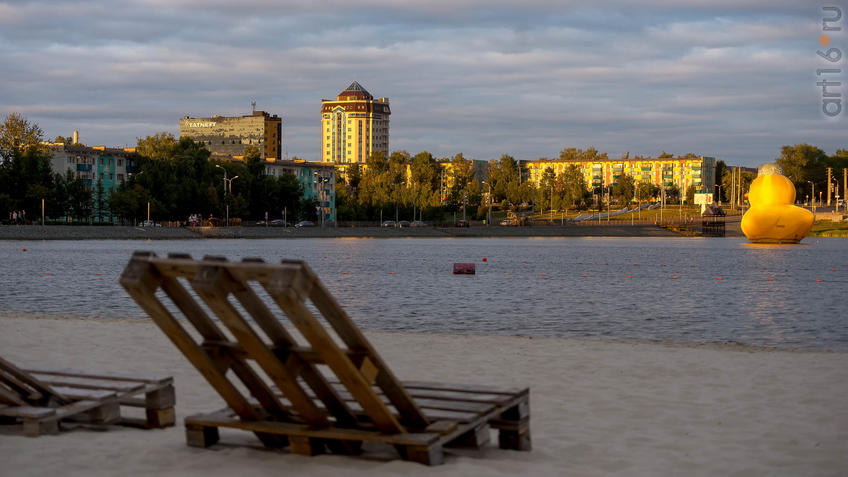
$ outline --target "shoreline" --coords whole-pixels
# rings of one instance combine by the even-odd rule
[[[400,229],[375,227],[305,228],[234,227],[230,228],[143,227],[127,226],[10,225],[0,226],[0,240],[170,240],[227,239],[311,238],[415,238],[419,237],[436,238],[485,237],[630,237],[639,238],[662,237],[682,237],[678,233],[650,224],[631,225],[627,224],[580,225],[519,227],[483,226],[464,228],[441,228],[429,227]],[[741,237],[741,232],[737,233],[738,223],[728,223],[726,238]]]
[[[477,451],[449,450],[444,466],[432,467],[391,459],[392,449],[367,445],[365,455],[354,457],[330,455],[307,457],[263,449],[251,434],[234,431],[223,433],[221,443],[208,450],[186,447],[183,420],[186,416],[223,407],[220,397],[151,321],[114,321],[71,319],[14,319],[0,316],[0,347],[5,358],[19,365],[174,376],[177,395],[177,426],[160,430],[143,430],[113,427],[102,433],[78,428],[34,439],[0,432],[0,457],[7,475],[97,475],[132,474],[229,476],[249,469],[251,475],[266,474],[284,468],[296,475],[505,475],[845,475],[848,465],[843,446],[848,438],[848,410],[843,402],[848,389],[848,353],[753,350],[554,338],[535,339],[504,336],[363,332],[395,374],[402,380],[422,380],[530,387],[533,452],[504,451],[491,444]]]

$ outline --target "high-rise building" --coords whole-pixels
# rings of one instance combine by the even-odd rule
[[[254,146],[258,148],[261,158],[270,161],[280,160],[282,156],[281,150],[282,122],[280,117],[261,111],[254,111],[252,115],[237,117],[230,117],[214,116],[207,118],[194,118],[186,116],[180,120],[180,137],[189,137],[198,142],[205,144],[213,155],[237,158],[244,157],[246,146]]]
[[[321,124],[322,162],[329,162],[338,164],[365,163],[372,153],[383,152],[388,156],[389,144],[389,117],[391,113],[388,98],[376,99],[355,80],[333,100],[322,99],[322,120]]]

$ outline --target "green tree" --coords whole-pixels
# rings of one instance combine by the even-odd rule
[[[796,188],[796,196],[803,197],[804,190],[808,187],[807,180],[815,183],[816,187],[821,187],[825,186],[826,179],[824,174],[825,164],[827,157],[823,151],[817,147],[804,143],[791,146],[783,146],[781,149],[781,156],[776,159],[777,164],[781,166],[784,172],[784,175],[792,181]]]
[[[639,182],[637,185],[636,195],[638,200],[643,201],[649,201],[657,197],[659,193],[659,187],[649,182]]]
[[[628,204],[635,196],[635,181],[633,177],[623,173],[612,188],[611,195],[616,199],[617,203],[624,205]]]

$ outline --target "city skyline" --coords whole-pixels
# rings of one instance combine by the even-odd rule
[[[367,0],[351,11],[343,1],[321,6],[248,1],[236,8],[221,2],[138,0],[115,12],[102,2],[17,4],[0,3],[0,59],[7,67],[0,71],[0,113],[18,112],[42,127],[48,140],[78,130],[85,145],[134,146],[136,139],[164,131],[179,135],[179,118],[251,114],[251,106],[282,117],[284,156],[321,161],[320,99],[332,97],[353,80],[392,100],[391,151],[404,149],[414,154],[426,150],[441,158],[461,152],[467,157],[486,160],[509,154],[524,161],[557,156],[562,147],[595,148],[614,157],[624,153],[656,157],[662,152],[713,156],[732,164],[754,166],[778,157],[782,145],[808,142],[830,153],[844,146],[845,117],[827,118],[821,111],[822,90],[816,83],[824,5],[750,0],[707,2],[671,7],[650,0],[635,6],[620,1],[601,8],[585,1],[552,7],[545,2],[442,2],[396,7],[390,2]],[[830,46],[846,50],[848,37],[843,17],[843,29],[829,33]]]

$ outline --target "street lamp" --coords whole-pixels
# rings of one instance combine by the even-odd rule
[[[491,187],[491,183],[486,181],[482,181],[482,184],[487,185],[488,189],[487,200],[488,204],[487,217],[487,226],[491,226],[491,212],[492,204]]]
[[[224,190],[226,213],[226,226],[229,227],[229,205],[226,199],[228,189],[230,194],[231,194],[232,181],[240,177],[237,175],[231,178],[228,178],[228,174],[226,169],[221,167],[220,165],[216,164],[215,167],[224,170],[224,179],[223,177],[224,185]]]
[[[812,208],[813,213],[815,213],[816,210],[815,205],[815,198],[814,187],[814,183],[810,181],[805,181],[811,185],[812,206]]]

